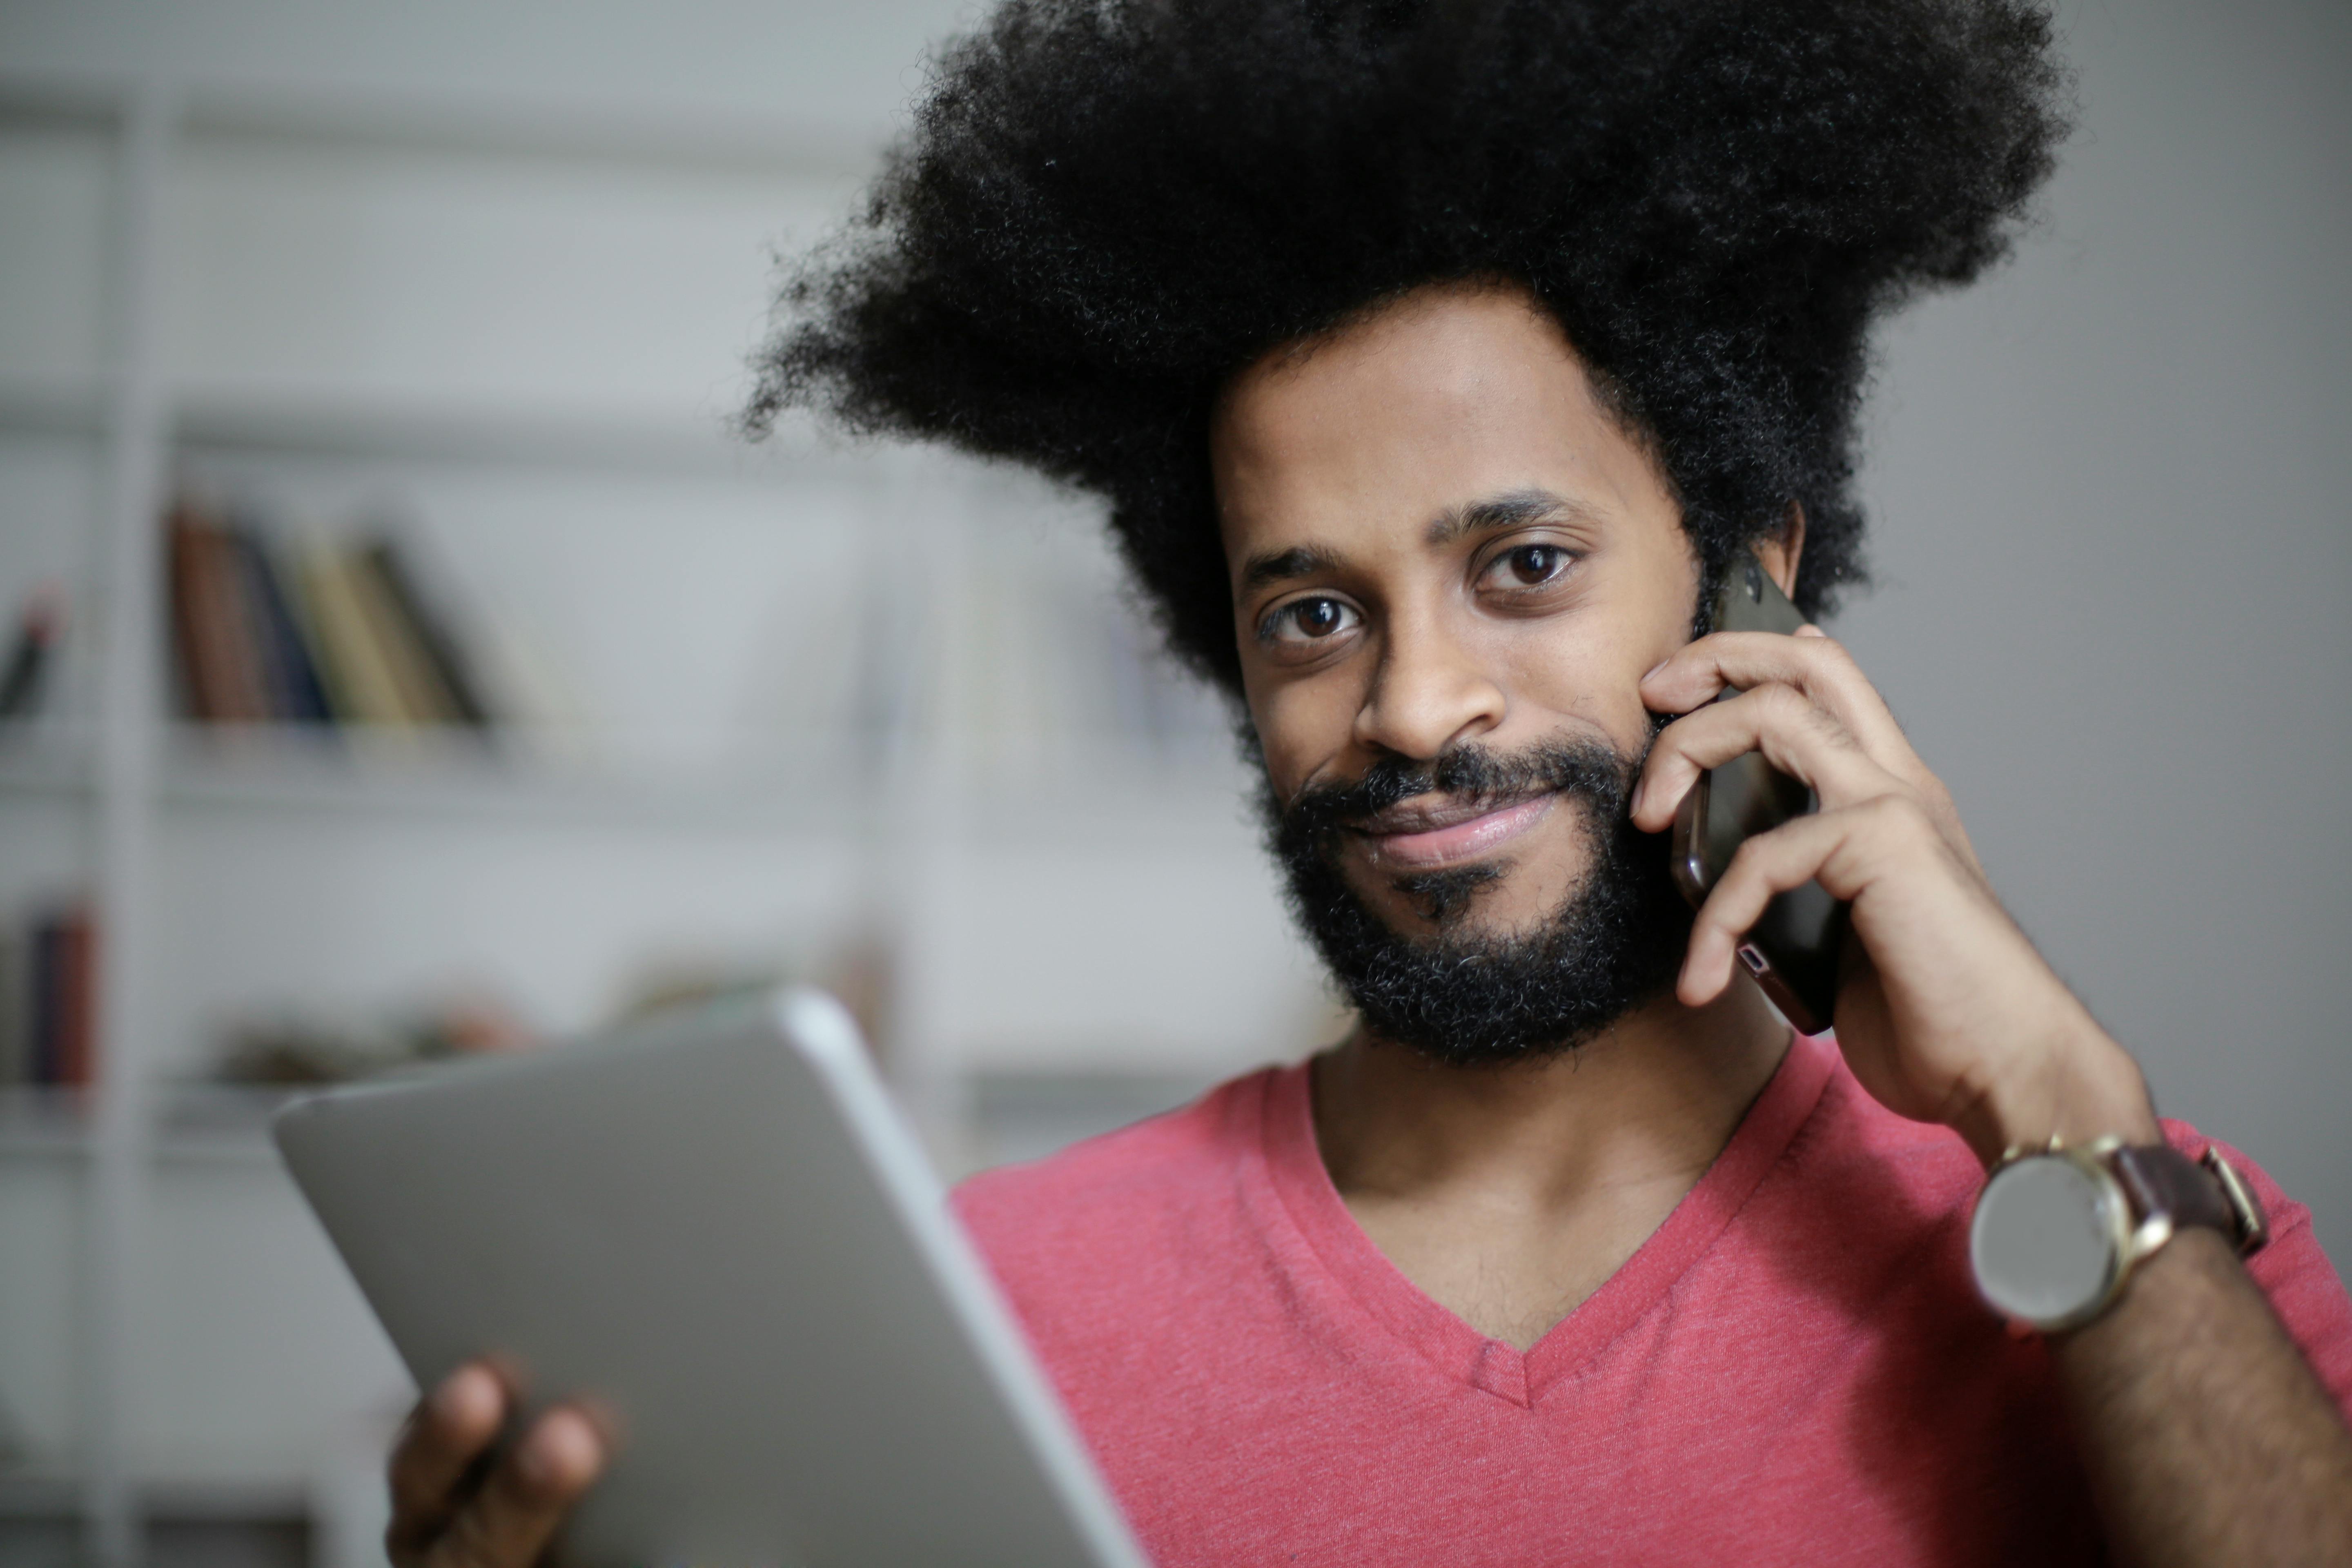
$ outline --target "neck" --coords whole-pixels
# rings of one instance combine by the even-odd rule
[[[1483,1331],[1525,1347],[1630,1258],[1718,1154],[1783,1058],[1791,1035],[1751,985],[1738,984],[1705,1009],[1688,1009],[1668,997],[1637,1010],[1585,1046],[1538,1059],[1475,1068],[1449,1067],[1360,1030],[1314,1063],[1314,1114],[1318,1147],[1339,1193],[1371,1238],[1416,1284]]]

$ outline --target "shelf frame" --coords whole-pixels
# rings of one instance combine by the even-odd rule
[[[169,464],[170,413],[161,377],[160,315],[166,276],[164,197],[182,105],[168,85],[152,79],[139,86],[122,105],[115,191],[112,361],[104,420],[102,647],[95,763],[97,921],[106,944],[98,967],[97,1071],[92,1087],[92,1200],[87,1239],[82,1356],[84,1502],[93,1558],[103,1568],[136,1568],[143,1551],[138,1500],[127,1459],[132,1422],[131,1298],[142,1252],[151,1124],[143,1041],[153,1034],[150,995],[156,749],[152,715],[161,710],[163,595],[154,520],[162,511]]]

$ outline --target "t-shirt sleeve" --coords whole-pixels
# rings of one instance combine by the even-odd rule
[[[2200,1158],[2209,1146],[2215,1146],[2246,1181],[2261,1203],[2272,1234],[2268,1244],[2247,1261],[2249,1273],[2263,1289],[2278,1317],[2348,1420],[2352,1420],[2352,1299],[2317,1239],[2307,1206],[2290,1199],[2267,1173],[2234,1147],[2202,1135],[2186,1123],[2168,1120],[2164,1124],[2168,1140],[2183,1152]]]

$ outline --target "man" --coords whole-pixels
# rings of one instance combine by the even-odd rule
[[[2185,1126],[2158,1126],[2137,1070],[2001,911],[1945,793],[1852,660],[1829,638],[1707,632],[1712,589],[1752,558],[1811,613],[1859,574],[1852,426],[1873,315],[1917,288],[1968,279],[1999,254],[2060,129],[2045,18],[2018,0],[1567,0],[1348,6],[1267,0],[1015,4],[950,56],[859,236],[801,275],[760,408],[801,405],[1022,460],[1097,493],[1176,649],[1241,703],[1294,906],[1363,1020],[1315,1062],[1238,1079],[1182,1111],[966,1185],[956,1201],[1156,1562],[2352,1563],[2352,1311],[2301,1210],[2232,1150],[2219,1152],[2268,1213],[2266,1239]],[[478,1485],[467,1479],[505,1397],[486,1370],[467,1369],[425,1403],[394,1459],[394,1554],[406,1563],[524,1563],[601,1460],[588,1423],[559,1410]],[[2173,1232],[2110,1288],[2019,1334],[1983,1304],[1969,1226],[1989,1172],[2057,1169],[2183,1184],[2134,1199]],[[1662,838],[1697,774],[1754,750],[1813,789],[1820,810],[1750,840],[1693,919],[1667,881]],[[1832,1038],[1793,1037],[1735,956],[1769,898],[1812,879],[1852,907]]]

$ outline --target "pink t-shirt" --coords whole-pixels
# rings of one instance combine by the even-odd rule
[[[1858,1088],[1831,1043],[1800,1039],[1710,1170],[1622,1268],[1525,1354],[1480,1334],[1423,1294],[1377,1251],[1347,1211],[1319,1161],[1304,1068],[1270,1069],[1228,1083],[1194,1105],[1029,1165],[988,1172],[961,1185],[954,1200],[1159,1568],[1265,1563],[1329,1568],[1586,1563],[2082,1563],[2104,1557],[2041,1342],[2011,1338],[1974,1296],[1965,1260],[1965,1226],[1983,1173],[1953,1133],[1895,1118]],[[2352,1304],[2313,1236],[2307,1212],[2225,1145],[2268,1207],[2275,1236],[2252,1270],[2339,1403],[2352,1404]],[[2168,1134],[2192,1154],[2208,1141],[2172,1122]]]

